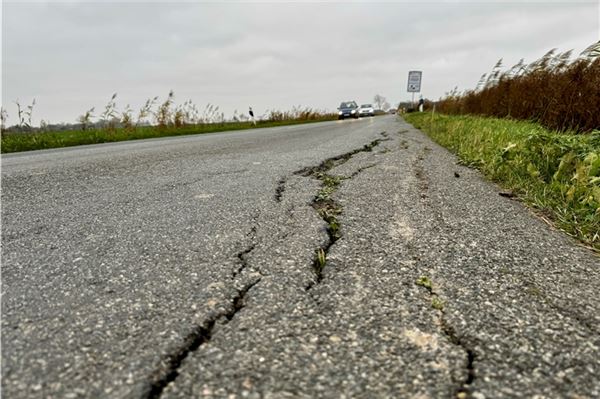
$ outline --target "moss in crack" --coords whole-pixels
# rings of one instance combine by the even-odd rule
[[[331,175],[324,173],[318,173],[317,178],[322,182],[322,186],[313,201],[312,206],[316,209],[320,216],[328,225],[327,230],[332,243],[341,237],[340,232],[340,225],[336,217],[342,212],[342,208],[330,197],[345,177]]]
[[[437,310],[442,311],[444,310],[444,306],[445,304],[443,300],[442,300],[437,296],[432,296],[431,301],[431,307]]]
[[[416,281],[416,285],[421,286],[425,288],[429,291],[430,295],[432,292],[432,282],[430,278],[426,276],[420,276]]]

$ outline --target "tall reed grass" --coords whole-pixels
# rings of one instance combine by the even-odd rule
[[[174,92],[170,91],[165,99],[161,102],[158,96],[147,100],[137,112],[137,116],[128,104],[121,111],[117,105],[117,93],[113,94],[105,106],[103,112],[96,116],[94,107],[90,108],[77,118],[77,124],[56,126],[45,123],[38,128],[31,127],[31,117],[35,101],[24,109],[17,100],[17,115],[20,123],[7,129],[5,125],[8,116],[4,107],[0,111],[2,130],[1,151],[2,153],[128,140],[188,134],[197,134],[230,130],[250,129],[256,127],[266,127],[337,119],[337,114],[305,107],[296,106],[289,111],[269,110],[259,118],[256,124],[250,122],[248,116],[235,111],[232,119],[227,119],[218,106],[209,103],[201,112],[191,99],[176,105]]]
[[[532,64],[527,64],[522,60],[510,68],[502,70],[502,59],[498,61],[491,72],[482,76],[476,88],[462,93],[455,89],[436,104],[438,111],[448,114],[473,114],[497,117],[508,117],[516,119],[535,121],[548,128],[562,132],[582,133],[600,129],[600,41],[589,47],[575,59],[571,58],[572,51],[558,53],[554,48]]]

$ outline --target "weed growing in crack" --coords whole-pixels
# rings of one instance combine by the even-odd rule
[[[354,174],[350,177],[330,175],[326,172],[346,162],[354,155],[360,152],[371,152],[373,148],[383,141],[390,140],[389,139],[377,139],[359,149],[327,159],[320,164],[316,166],[304,168],[293,173],[306,177],[311,177],[321,182],[321,188],[315,196],[311,205],[317,211],[319,215],[327,224],[327,231],[329,238],[327,245],[316,250],[316,255],[313,267],[316,277],[316,281],[310,284],[305,289],[308,291],[322,280],[322,272],[326,264],[326,259],[329,249],[337,240],[341,238],[340,225],[337,218],[342,212],[342,207],[332,198],[332,194],[336,191],[341,182],[345,179],[352,178]]]
[[[316,250],[316,254],[315,267],[318,275],[320,275],[326,264],[326,256],[324,248],[320,248]]]
[[[327,230],[332,241],[334,242],[341,237],[340,231],[340,226],[336,216],[342,213],[341,207],[335,203],[331,196],[345,177],[329,175],[324,173],[318,173],[317,178],[322,181],[322,187],[317,194],[313,202],[313,206],[318,212],[321,217],[328,225]]]
[[[426,276],[422,276],[418,279],[416,280],[416,284],[425,288],[431,293],[432,293],[432,281]]]
[[[340,226],[336,216],[341,213],[341,209],[333,206],[329,208],[323,208],[319,210],[319,214],[322,218],[328,225],[327,229],[329,234],[331,238],[334,242],[341,238],[340,230]]]
[[[317,203],[321,202],[330,201],[330,197],[332,193],[336,190],[340,183],[343,178],[339,176],[334,176],[322,173],[319,173],[317,178],[322,181],[322,187],[317,194],[315,198],[315,202]]]
[[[342,181],[343,177],[324,174],[321,179],[322,181],[324,186],[333,188],[337,187],[340,183]]]
[[[473,350],[455,331],[451,324],[449,324],[445,316],[445,301],[440,298],[436,292],[434,292],[432,280],[426,276],[420,276],[415,282],[416,285],[426,288],[429,293],[431,301],[431,307],[439,312],[437,316],[441,330],[450,342],[464,350],[467,356],[466,376],[464,380],[455,391],[455,397],[460,398],[464,398],[469,397],[470,388],[475,378],[475,371],[474,364],[476,356]]]
[[[440,299],[437,295],[431,297],[431,304],[432,308],[437,309],[435,310],[443,311],[444,309],[444,305],[445,305],[444,301]]]

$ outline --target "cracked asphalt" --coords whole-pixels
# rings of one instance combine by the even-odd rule
[[[149,140],[2,156],[2,394],[11,398],[177,398],[192,397],[237,398],[389,398],[493,398],[498,397],[591,398],[600,396],[600,312],[597,307],[600,278],[600,258],[564,234],[549,227],[517,201],[497,195],[501,190],[474,171],[457,164],[457,159],[398,117],[385,116],[362,120],[330,122],[239,132]],[[301,172],[327,164],[327,175],[341,178],[328,199],[338,207],[339,239],[333,241],[323,217],[312,206],[325,181],[321,175]],[[317,272],[315,260],[318,248],[326,250],[326,265]]]

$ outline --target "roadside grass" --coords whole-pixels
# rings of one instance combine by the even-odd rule
[[[21,132],[10,133],[3,131],[1,141],[1,153],[7,153],[34,150],[67,147],[72,146],[162,137],[184,135],[201,134],[257,128],[272,127],[317,122],[337,119],[337,115],[325,115],[319,118],[307,119],[257,121],[256,126],[251,122],[231,122],[199,124],[159,126],[127,127],[50,132],[37,132],[33,133]]]
[[[405,116],[406,120],[429,135],[433,140],[457,154],[463,164],[479,169],[488,178],[514,193],[518,198],[539,211],[542,215],[551,219],[557,227],[598,251],[600,247],[600,130],[585,134],[559,133],[547,130],[537,123],[521,121],[464,115],[459,116],[427,113],[413,113]]]

